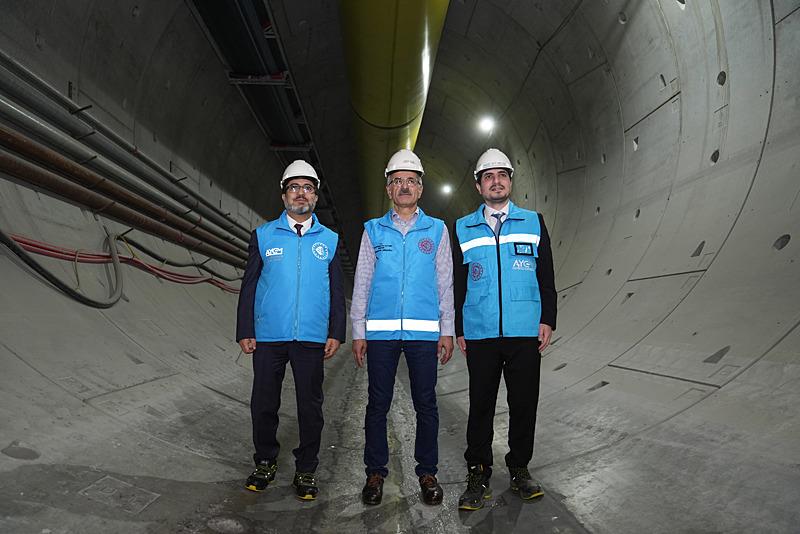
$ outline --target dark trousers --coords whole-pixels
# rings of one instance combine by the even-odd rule
[[[257,463],[263,460],[276,460],[280,449],[277,437],[282,384],[287,362],[291,364],[296,390],[297,415],[299,430],[299,446],[293,450],[296,470],[300,472],[314,472],[317,468],[322,429],[324,424],[322,408],[323,398],[322,384],[324,375],[323,358],[324,348],[322,344],[293,341],[282,343],[258,343],[252,357],[254,377],[251,401],[251,412],[255,450],[254,459]]]
[[[469,375],[469,397],[470,401],[465,458],[469,465],[491,466],[493,462],[492,448],[494,415],[501,373],[505,379],[509,411],[508,454],[504,457],[507,467],[526,467],[532,458],[539,391],[540,371],[540,354],[538,350],[538,339],[517,337],[473,341],[467,340],[467,360]]]
[[[364,454],[367,475],[378,472],[386,478],[388,470],[387,414],[392,402],[396,372],[401,351],[405,356],[409,373],[411,393],[416,415],[415,459],[417,463],[415,471],[418,476],[437,473],[438,453],[438,428],[439,422],[435,388],[437,379],[437,341],[403,341],[367,341],[368,399],[365,420],[366,440]]]

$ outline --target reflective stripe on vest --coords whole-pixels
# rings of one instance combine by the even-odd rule
[[[411,330],[426,332],[439,332],[439,321],[414,319],[375,319],[366,321],[366,331],[388,331]]]
[[[418,218],[413,228],[404,235],[394,226],[390,212],[383,217],[366,221],[365,229],[375,252],[375,269],[369,293],[369,299],[366,314],[366,339],[371,340],[409,340],[434,341],[439,339],[439,305],[435,258],[444,230],[444,221],[427,216],[420,208]]]
[[[541,231],[537,212],[522,209],[509,202],[507,216],[501,228],[499,237],[494,237],[492,228],[486,223],[482,205],[474,212],[458,220],[456,224],[456,236],[463,254],[463,262],[467,267],[467,290],[462,314],[465,339],[490,339],[502,337],[537,337],[541,315],[541,304],[536,269],[536,261]]]
[[[528,242],[536,244],[538,247],[540,236],[535,234],[509,234],[507,235],[501,235],[499,241],[501,245],[506,243],[515,242]],[[496,245],[496,241],[494,237],[481,237],[473,239],[459,245],[463,253],[473,248],[481,246],[490,246],[494,247]]]

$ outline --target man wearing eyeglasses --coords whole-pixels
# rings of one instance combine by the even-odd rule
[[[417,205],[423,191],[422,178],[424,173],[420,160],[412,151],[403,149],[393,155],[386,168],[386,192],[394,207],[384,216],[367,222],[362,238],[356,271],[351,311],[354,359],[358,368],[368,362],[368,402],[365,419],[366,441],[364,455],[367,480],[362,492],[362,502],[376,506],[382,499],[384,478],[388,475],[387,415],[392,401],[395,378],[401,352],[405,355],[416,419],[415,459],[423,503],[434,505],[442,503],[443,491],[436,478],[438,459],[438,411],[436,399],[437,360],[445,365],[453,353],[454,313],[452,287],[452,258],[447,228],[441,220],[427,216]]]
[[[280,183],[285,210],[278,219],[264,223],[253,232],[238,304],[237,339],[244,353],[253,355],[254,377],[251,400],[251,410],[256,470],[246,479],[245,488],[254,491],[264,491],[275,478],[279,445],[277,440],[278,414],[281,398],[281,388],[287,362],[291,364],[295,386],[300,445],[293,450],[295,458],[294,489],[300,500],[315,500],[319,491],[314,474],[317,467],[323,421],[322,403],[323,361],[332,357],[345,339],[345,305],[342,269],[337,252],[338,235],[318,222],[314,213],[320,181],[313,167],[303,160],[296,160],[286,168]]]

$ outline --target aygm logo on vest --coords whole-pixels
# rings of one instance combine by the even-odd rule
[[[277,260],[282,259],[283,255],[283,248],[279,247],[275,247],[271,248],[265,250],[265,256],[268,261],[273,261]]]
[[[534,271],[535,269],[533,263],[529,260],[521,259],[517,259],[513,261],[512,269],[515,270]]]
[[[418,247],[420,251],[426,254],[431,254],[434,248],[434,244],[432,240],[428,237],[421,239],[418,243]]]
[[[329,253],[329,249],[323,242],[317,242],[312,245],[312,252],[315,257],[320,260],[327,260]]]

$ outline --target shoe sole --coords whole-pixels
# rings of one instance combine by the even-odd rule
[[[317,495],[308,493],[307,493],[303,495],[295,494],[295,495],[298,500],[305,501],[311,501],[316,499]],[[297,489],[297,486],[293,485],[294,488]]]
[[[516,493],[521,499],[526,500],[531,500],[544,495],[544,491],[542,490],[539,491],[534,493],[529,496],[522,495],[519,488],[511,487],[512,492]]]
[[[479,506],[459,505],[459,509],[461,510],[474,511],[482,509],[484,507],[484,503],[482,501]],[[491,490],[483,494],[483,500],[488,500],[492,498],[492,494]]]
[[[265,491],[266,487],[265,489],[259,489],[252,485],[244,485],[245,489],[255,492],[261,492]]]

